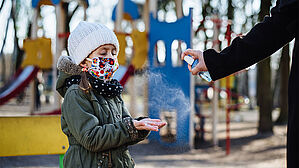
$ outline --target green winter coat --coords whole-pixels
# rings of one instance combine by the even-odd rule
[[[106,168],[110,167],[117,168],[121,168],[126,167],[131,168],[135,165],[133,160],[129,153],[127,146],[134,144],[144,139],[148,135],[149,131],[137,131],[133,124],[132,119],[123,102],[120,97],[110,98],[105,98],[102,96],[97,94],[91,90],[87,93],[81,90],[77,84],[72,85],[67,90],[65,87],[65,79],[73,75],[62,72],[60,72],[57,83],[57,90],[64,99],[61,109],[62,113],[61,118],[61,126],[62,130],[69,140],[69,147],[64,157],[63,163],[65,168]]]

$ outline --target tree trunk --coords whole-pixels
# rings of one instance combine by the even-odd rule
[[[1,65],[2,69],[1,72],[2,72],[1,76],[1,80],[0,82],[1,82],[5,83],[6,81],[6,74],[7,76],[6,72],[7,74],[6,70],[7,66],[6,65],[5,56],[3,50],[4,52],[4,49],[6,42],[8,31],[10,16],[9,19],[8,19],[6,24],[5,33],[2,44],[0,54],[0,58],[2,58],[2,67]]]
[[[69,4],[68,2],[62,2],[62,7],[65,14],[64,16],[65,18],[65,23],[62,24],[65,24],[65,28],[64,32],[61,33],[65,33],[70,32],[69,28],[69,24],[71,20],[71,17],[70,19],[68,12],[69,14],[69,8],[68,10]],[[62,48],[66,48],[67,42],[68,37],[67,39],[66,37]],[[68,50],[67,51],[68,53]]]
[[[232,0],[228,0],[227,4],[228,3],[227,15],[228,19],[233,20],[234,16],[234,8],[232,4]]]
[[[211,10],[212,12],[212,7],[210,5],[209,1],[202,1],[202,7],[203,5],[202,10],[203,21],[200,26],[202,26],[204,29],[204,33],[205,37],[204,41],[205,39],[204,50],[208,49],[207,48],[207,46],[208,38],[207,33],[204,27],[204,22],[207,16],[208,16],[212,14]]]
[[[18,43],[19,37],[18,39],[17,32],[17,18],[16,18],[18,11],[16,9],[20,2],[19,1],[15,1],[15,3],[13,3],[12,11],[11,16],[13,21],[14,31],[14,44],[13,59],[12,61],[15,67],[13,72],[11,73],[15,73],[19,68],[20,67],[23,60],[23,56],[24,52],[22,52]]]
[[[290,61],[289,48],[289,44],[287,44],[287,45],[283,47],[280,62],[280,66],[279,64],[280,70],[280,88],[279,93],[280,91],[279,98],[280,110],[280,114],[277,120],[276,119],[276,124],[285,124],[287,123],[288,111],[288,80],[290,69]]]
[[[272,105],[273,99],[272,101],[271,82],[271,75],[270,58],[268,58],[258,63],[257,84],[257,88],[259,107],[260,105],[259,112],[259,119],[258,132],[261,133],[273,133],[272,112]],[[261,0],[261,5],[259,15],[259,21],[262,21],[265,16],[265,15],[269,15],[271,3],[271,0]]]

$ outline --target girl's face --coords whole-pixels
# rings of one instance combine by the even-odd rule
[[[116,51],[116,47],[114,45],[110,44],[106,44],[104,45],[103,45],[99,47],[90,54],[87,58],[93,59],[94,58],[98,57],[105,58],[110,58],[117,59]],[[93,62],[86,60],[85,62],[88,68],[92,67],[91,66],[91,63]]]
[[[115,73],[119,66],[117,58],[116,46],[110,44],[106,44],[99,47],[95,50],[80,64],[83,68],[83,71],[87,71],[94,77],[98,79],[106,81],[110,81]]]

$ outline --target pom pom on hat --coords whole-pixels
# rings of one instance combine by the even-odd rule
[[[119,48],[119,43],[117,38],[114,32],[104,25],[103,24],[86,22],[87,21],[81,21],[75,29],[71,32],[69,37],[68,40],[68,49],[70,56],[78,66],[89,54],[100,46],[104,45],[105,44],[111,44],[115,46],[116,48],[117,54],[118,56]]]

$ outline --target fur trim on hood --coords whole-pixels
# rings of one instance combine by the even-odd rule
[[[60,56],[57,63],[57,68],[59,71],[59,75],[56,84],[56,89],[63,98],[67,90],[67,88],[65,84],[65,80],[70,77],[74,75],[80,75],[80,74],[82,71],[82,67],[78,65],[76,65],[74,61],[73,61],[71,57],[67,56]]]
[[[57,65],[58,70],[63,72],[67,74],[74,75],[80,75],[81,71],[82,71],[82,67],[78,65],[74,62],[70,56],[60,56],[58,60]]]

